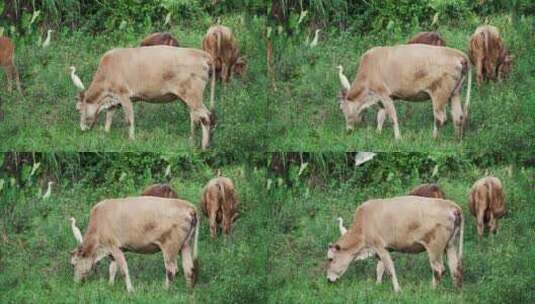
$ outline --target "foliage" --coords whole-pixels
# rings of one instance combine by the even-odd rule
[[[0,286],[3,303],[48,302],[66,301],[79,302],[122,302],[126,301],[174,303],[209,302],[215,299],[225,303],[242,303],[265,302],[267,295],[257,291],[266,289],[266,275],[267,245],[265,241],[269,233],[266,199],[264,190],[265,170],[250,168],[248,163],[239,161],[228,162],[215,158],[206,160],[189,155],[163,154],[73,153],[47,154],[38,153],[33,155],[35,161],[24,165],[21,171],[26,171],[25,166],[40,162],[41,166],[32,179],[25,178],[25,182],[20,184],[9,182],[11,174],[0,169],[0,180],[8,180],[0,191]],[[133,296],[126,293],[124,282],[120,276],[114,287],[107,285],[108,262],[101,262],[87,281],[77,286],[73,281],[72,266],[68,263],[70,251],[76,246],[68,221],[71,216],[76,217],[78,226],[84,231],[87,226],[91,206],[104,199],[138,195],[145,187],[153,183],[167,182],[176,190],[180,197],[191,202],[199,208],[199,200],[201,189],[215,173],[216,169],[220,169],[224,175],[232,178],[237,188],[241,203],[241,213],[231,236],[212,240],[209,235],[208,222],[204,216],[200,217],[201,229],[199,240],[200,276],[193,293],[189,293],[182,275],[177,275],[169,290],[164,290],[165,272],[161,254],[146,255],[126,253],[126,257],[135,290]],[[51,196],[46,200],[42,199],[42,187],[49,179],[56,180]],[[59,178],[55,179],[47,174],[51,170],[57,170]],[[168,164],[172,167],[169,177],[164,175]],[[74,176],[70,176],[72,168],[76,168]],[[54,166],[52,162],[59,162],[59,167]]]

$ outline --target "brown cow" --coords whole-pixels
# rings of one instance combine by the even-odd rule
[[[20,81],[17,69],[15,65],[15,47],[13,43],[10,39],[6,37],[0,36],[0,65],[5,71],[8,84],[8,91],[11,92],[12,90],[13,80],[16,84],[18,92],[22,92],[21,88]]]
[[[429,184],[423,184],[418,186],[414,188],[410,191],[409,195],[419,196],[426,197],[444,199],[445,197],[444,193],[437,184],[431,184],[427,183]]]
[[[380,258],[377,267],[377,282],[381,283],[385,268],[391,275],[395,292],[401,291],[397,278],[395,269],[389,251],[401,252],[414,254],[427,251],[433,272],[433,287],[437,286],[444,272],[443,255],[447,255],[450,272],[456,286],[460,287],[462,280],[462,261],[464,221],[461,208],[452,201],[431,198],[412,196],[405,196],[388,199],[371,200],[364,203],[357,208],[354,214],[352,227],[337,240],[335,244],[329,244],[328,255],[327,278],[330,282],[334,282],[343,275],[352,261],[365,259],[374,256]]]
[[[396,140],[401,138],[399,130],[396,111],[394,105],[394,100],[401,99],[409,101],[415,101],[432,100],[435,122],[433,132],[434,137],[438,137],[438,130],[446,120],[444,109],[447,103],[451,100],[451,110],[457,135],[461,139],[468,114],[471,81],[470,64],[468,57],[460,51],[446,47],[440,47],[421,44],[400,45],[389,47],[376,47],[369,50],[362,56],[359,68],[351,87],[344,86],[342,82],[342,91],[340,97],[340,107],[345,117],[347,130],[352,131],[361,119],[361,114],[363,110],[379,102],[381,106],[377,116],[377,131],[381,132],[385,117],[385,110],[392,122]],[[461,87],[466,77],[468,77],[468,87],[464,110],[461,105],[460,96]]]
[[[202,149],[209,147],[210,128],[215,124],[214,107],[215,78],[212,74],[210,101],[210,112],[203,103],[203,95],[204,89],[209,80],[209,70],[213,68],[213,60],[210,54],[198,49],[180,48],[165,46],[152,46],[150,47],[113,49],[103,56],[89,88],[78,95],[77,108],[80,112],[80,126],[82,131],[89,130],[97,120],[99,113],[104,110],[108,110],[106,114],[105,132],[109,131],[116,108],[121,104],[129,125],[129,138],[134,140],[134,114],[132,102],[137,101],[160,103],[181,100],[187,105],[190,111],[191,129],[190,141],[194,141],[196,125],[201,124],[202,130]]]
[[[470,212],[477,218],[477,230],[481,239],[483,237],[485,225],[486,225],[491,233],[496,233],[498,226],[498,219],[504,216],[506,212],[506,206],[503,189],[501,182],[498,178],[491,176],[487,176],[475,182],[471,189],[469,197],[469,206]]]
[[[149,35],[142,40],[140,44],[141,47],[147,46],[162,45],[166,45],[176,47],[180,47],[179,43],[176,38],[173,37],[171,33],[167,32],[156,32]]]
[[[131,283],[127,264],[123,251],[128,251],[144,254],[150,254],[162,251],[166,270],[166,279],[165,286],[169,288],[169,281],[173,280],[177,271],[177,255],[181,251],[183,268],[188,287],[193,287],[195,283],[197,272],[196,264],[199,223],[196,209],[189,202],[182,200],[143,196],[120,199],[109,199],[100,202],[92,208],[88,227],[82,239],[80,230],[76,227],[74,218],[71,219],[73,233],[80,245],[71,252],[71,263],[74,267],[74,281],[79,282],[86,277],[95,264],[105,257],[109,257],[110,261],[109,273],[110,273],[109,283],[113,285],[118,265],[125,277],[127,291],[132,292],[133,288]]]
[[[513,56],[509,54],[500,36],[499,30],[496,27],[488,25],[484,25],[477,28],[471,38],[469,45],[468,54],[475,67],[477,76],[477,82],[479,86],[486,79],[494,80],[498,79],[500,80],[506,77],[512,70]]]
[[[239,201],[232,180],[226,177],[218,177],[209,181],[205,187],[204,187],[201,199],[201,206],[203,213],[209,218],[211,238],[215,238],[217,234],[218,225],[223,227],[223,233],[228,234],[231,232],[232,224],[238,215]]]
[[[144,196],[152,196],[166,198],[178,198],[177,193],[167,184],[153,184],[145,189],[142,193],[141,195]]]
[[[209,28],[202,42],[202,49],[211,54],[215,61],[216,65],[216,73],[224,82],[228,82],[232,75],[233,72],[241,76],[245,74],[247,63],[244,57],[240,57],[240,52],[238,44],[233,34],[231,29],[225,26],[217,25]]]
[[[411,38],[408,42],[408,44],[425,44],[439,46],[446,46],[446,44],[438,32],[420,32]]]

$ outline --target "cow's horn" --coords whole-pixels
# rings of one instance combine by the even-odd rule
[[[81,244],[83,241],[82,235],[80,230],[76,225],[76,221],[74,217],[72,217],[70,218],[72,231],[76,240]]]
[[[344,227],[343,223],[343,219],[340,217],[338,217],[339,226],[340,234],[343,235],[347,232],[347,228]]]

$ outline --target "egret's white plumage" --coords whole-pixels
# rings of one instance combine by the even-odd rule
[[[317,46],[319,38],[319,35],[320,29],[318,29],[315,31],[315,35],[311,43],[310,42],[310,47],[312,48]]]
[[[43,48],[45,48],[49,46],[50,44],[51,38],[51,34],[53,31],[54,30],[49,30],[48,29],[46,38],[42,45]]]
[[[51,194],[52,188],[52,186],[53,182],[49,181],[48,183],[48,187],[45,193],[42,198],[44,199],[42,200],[45,200],[49,198]]]
[[[338,75],[341,83],[344,88],[344,89],[349,90],[350,88],[350,83],[348,79],[343,73],[343,69],[342,65],[338,65],[337,67],[339,71]]]
[[[73,83],[77,88],[81,90],[85,90],[85,87],[82,82],[80,78],[75,74],[76,68],[73,66],[70,67],[71,72],[70,76]]]
[[[167,178],[171,173],[171,165],[169,164],[166,168],[164,176],[165,177]]]
[[[82,243],[83,241],[83,239],[82,234],[80,230],[76,225],[76,221],[74,217],[72,217],[70,218],[71,224],[71,226],[74,236],[79,243]]]
[[[358,152],[356,156],[355,157],[355,166],[360,166],[360,165],[373,159],[376,155],[376,153],[372,152]]]
[[[347,232],[347,230],[344,226],[343,223],[343,219],[340,217],[337,218],[337,219],[339,223],[339,226],[340,234],[343,235]]]

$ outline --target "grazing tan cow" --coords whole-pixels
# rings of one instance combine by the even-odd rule
[[[210,112],[203,103],[203,95],[204,89],[209,80],[209,70],[213,68],[213,60],[211,55],[201,50],[186,48],[180,48],[165,46],[151,46],[149,47],[114,49],[106,53],[102,58],[89,88],[79,93],[77,107],[80,113],[80,126],[83,131],[91,129],[97,120],[100,111],[107,110],[106,116],[105,131],[109,131],[116,108],[120,105],[123,109],[129,125],[129,138],[134,140],[134,113],[132,101],[141,101],[157,103],[171,102],[179,100],[183,101],[190,110],[191,130],[190,140],[194,142],[196,125],[200,124],[202,128],[202,150],[207,149],[209,145],[210,129],[215,123],[214,101],[215,78],[212,74],[210,104]]]
[[[408,44],[425,44],[439,46],[446,46],[446,44],[438,32],[420,32],[411,38],[408,42]]]
[[[140,46],[145,47],[143,46],[165,45],[176,47],[180,47],[178,40],[172,36],[172,34],[168,32],[156,32],[151,34],[146,37],[141,41]]]
[[[468,57],[460,51],[446,47],[440,47],[421,44],[412,44],[387,47],[376,47],[369,50],[361,57],[360,66],[351,87],[345,87],[342,82],[342,91],[340,95],[340,107],[345,117],[347,130],[351,132],[360,121],[362,111],[379,102],[381,108],[377,115],[377,131],[381,132],[385,117],[385,110],[393,123],[395,139],[400,139],[401,135],[399,130],[396,111],[394,105],[394,100],[421,101],[431,99],[432,103],[435,122],[433,132],[434,137],[438,137],[438,130],[447,119],[443,109],[451,99],[451,111],[457,135],[461,139],[468,114],[471,81],[470,64]],[[464,110],[461,105],[460,96],[462,85],[466,77],[468,77],[468,87]]]
[[[204,187],[201,199],[201,207],[203,212],[209,219],[211,237],[215,238],[217,234],[217,230],[218,226],[222,226],[224,234],[230,234],[234,220],[236,219],[238,215],[239,201],[232,180],[226,177],[218,177],[209,181],[205,187]]]
[[[8,84],[8,91],[11,92],[12,90],[13,82],[15,82],[19,92],[22,92],[18,72],[16,67],[14,57],[15,59],[15,47],[13,43],[10,39],[6,37],[0,36],[0,65],[5,71]]]
[[[471,189],[469,197],[469,206],[470,212],[477,218],[477,231],[481,239],[483,236],[485,227],[486,225],[491,233],[496,233],[498,226],[498,220],[506,214],[506,205],[504,197],[503,187],[501,182],[498,178],[491,176],[487,176],[475,182]]]
[[[118,265],[124,275],[128,293],[133,291],[126,260],[123,251],[128,251],[144,254],[150,254],[162,251],[166,272],[166,279],[165,286],[169,288],[169,282],[174,279],[177,271],[177,255],[181,251],[183,269],[188,287],[192,288],[195,283],[197,272],[196,264],[199,222],[196,209],[189,202],[177,199],[169,199],[154,197],[143,196],[120,199],[109,199],[100,202],[92,208],[88,227],[82,240],[80,231],[75,224],[75,220],[71,218],[73,234],[80,244],[76,249],[71,252],[71,263],[74,267],[74,281],[79,282],[86,277],[95,264],[105,257],[110,258],[110,275],[109,282],[113,285]]]
[[[166,198],[178,198],[177,193],[172,189],[170,185],[166,184],[153,184],[145,189],[142,193],[141,195],[144,196],[152,196]]]
[[[464,221],[461,208],[452,201],[431,198],[412,196],[395,197],[397,198],[371,200],[364,203],[357,208],[354,214],[352,227],[333,244],[329,244],[328,253],[327,278],[330,282],[334,282],[343,275],[352,261],[365,259],[374,256],[380,258],[377,267],[377,283],[381,282],[385,268],[391,276],[395,292],[401,291],[397,278],[395,269],[389,251],[393,251],[414,254],[427,251],[433,272],[433,287],[437,286],[444,272],[443,255],[447,255],[449,268],[454,282],[457,287],[461,286],[463,276],[462,269],[462,260]]]
[[[245,58],[240,56],[240,52],[238,44],[233,34],[231,29],[225,26],[217,25],[209,28],[202,42],[202,49],[211,54],[215,61],[216,69],[216,74],[219,75],[224,82],[228,82],[232,75],[233,72],[241,76],[245,74],[246,70],[247,62]]]
[[[410,191],[409,195],[419,196],[426,197],[444,199],[445,197],[444,193],[437,184],[432,184],[426,183],[428,184],[423,184],[418,186],[414,188]]]
[[[494,80],[498,79],[500,80],[506,77],[512,70],[513,56],[509,54],[500,35],[499,31],[495,26],[485,25],[477,28],[471,38],[469,45],[468,54],[475,67],[477,77],[476,78],[479,86],[486,79]]]

